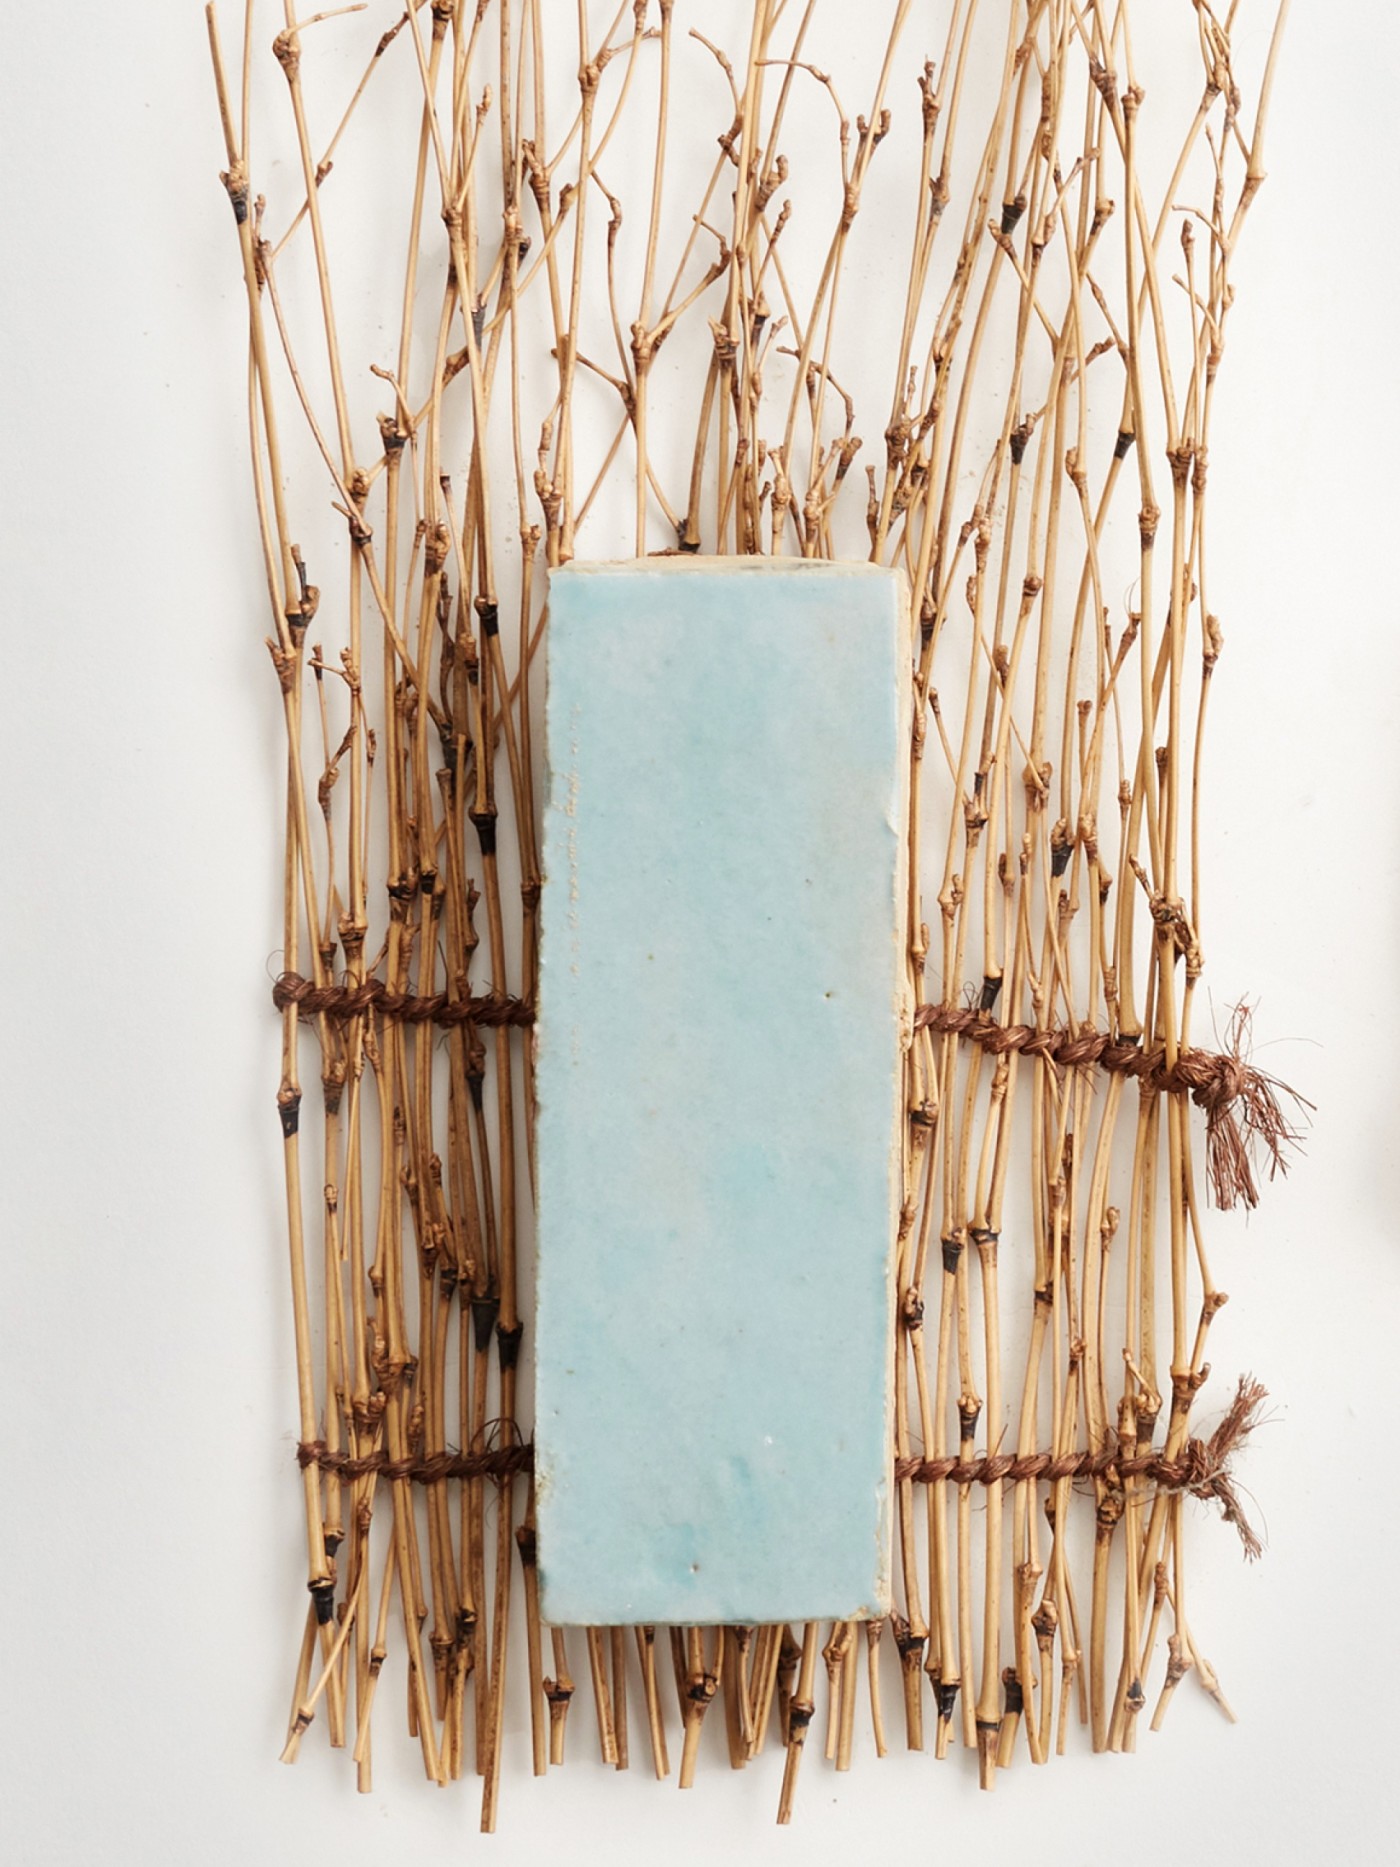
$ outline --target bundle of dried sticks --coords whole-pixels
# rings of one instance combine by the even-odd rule
[[[975,1751],[985,1785],[1022,1750],[1036,1763],[1063,1749],[1077,1717],[1095,1749],[1130,1749],[1165,1647],[1153,1728],[1188,1670],[1220,1696],[1185,1609],[1187,1496],[1215,1498],[1254,1549],[1226,1468],[1263,1395],[1246,1380],[1208,1442],[1191,1436],[1212,1321],[1225,1301],[1207,1254],[1204,1194],[1251,1203],[1292,1135],[1274,1084],[1248,1063],[1243,1013],[1217,1048],[1200,1048],[1202,731],[1223,635],[1209,602],[1207,444],[1242,222],[1263,178],[1262,135],[1282,19],[1250,1],[1019,0],[998,9],[946,0],[935,16],[890,0],[877,39],[814,0],[751,0],[736,57],[705,35],[736,8],[423,0],[367,24],[362,6],[268,24],[248,0],[238,58],[207,11],[249,325],[248,402],[256,511],[287,754],[281,1114],[310,1594],[285,1756],[319,1718],[368,1786],[380,1669],[395,1646],[428,1778],[483,1777],[482,1826],[496,1824],[512,1619],[522,1622],[536,1772],[561,1761],[581,1648],[603,1757],[625,1768],[635,1719],[661,1776],[678,1716],[685,1785],[716,1698],[732,1765],[784,1748],[779,1820],[787,1820],[824,1663],[826,1756],[848,1766],[861,1702],[883,1753],[882,1666],[894,1659],[909,1746]],[[571,558],[658,550],[868,557],[906,569],[918,614],[909,954],[914,997],[897,1278],[897,1611],[886,1624],[667,1630],[658,1631],[541,1626],[525,1421],[534,1002],[541,879],[536,827],[538,668],[550,569]],[[1174,124],[1151,111],[1144,35],[1156,60],[1199,65],[1195,113]],[[341,334],[359,319],[366,349],[351,362]],[[1252,47],[1247,105],[1236,40]],[[862,446],[858,405],[884,436]]]

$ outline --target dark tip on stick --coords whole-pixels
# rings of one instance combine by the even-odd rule
[[[497,636],[499,632],[499,618],[498,605],[493,601],[483,598],[477,598],[475,604],[481,623],[483,635],[488,639]]]
[[[1121,460],[1126,457],[1134,442],[1135,436],[1131,430],[1120,430],[1116,438],[1114,453],[1115,460]]]
[[[317,1625],[327,1625],[333,1620],[335,1584],[329,1578],[310,1582],[308,1587],[312,1597]]]
[[[927,1642],[927,1635],[913,1631],[905,1621],[899,1619],[895,1625],[895,1634],[896,1644],[902,1660],[908,1663],[918,1664]]]
[[[299,1090],[288,1090],[278,1095],[277,1104],[282,1131],[284,1138],[292,1138],[297,1134],[299,1125],[299,1112],[301,1097]]]
[[[945,1273],[956,1276],[964,1244],[960,1238],[952,1237],[944,1237],[941,1242],[942,1262]]]
[[[1002,985],[1002,977],[987,975],[984,979],[980,996],[978,1010],[984,1013],[991,1013],[996,1005]]]
[[[483,857],[495,857],[497,845],[496,830],[496,813],[494,809],[482,811],[473,811],[469,813],[471,820],[476,828]]]
[[[1024,1694],[1022,1685],[1014,1669],[1006,1668],[1002,1675],[1004,1691],[1004,1715],[1015,1716],[1022,1714],[1024,1709]]]
[[[514,1369],[517,1364],[520,1346],[523,1335],[523,1324],[519,1323],[509,1329],[498,1323],[496,1329],[500,1366],[503,1371]]]
[[[471,1302],[475,1347],[479,1354],[486,1353],[499,1311],[499,1300],[494,1294],[481,1297],[474,1297]]]
[[[1003,203],[1000,226],[1000,230],[1003,236],[1008,236],[1013,232],[1023,215],[1027,204],[1025,194],[1021,191],[1012,201]]]

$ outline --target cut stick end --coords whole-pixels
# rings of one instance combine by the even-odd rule
[[[1000,1730],[999,1724],[979,1723],[977,1729],[977,1744],[980,1788],[988,1792],[995,1788]]]

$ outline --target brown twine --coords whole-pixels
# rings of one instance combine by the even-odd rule
[[[1240,1053],[1248,1037],[1249,1011],[1244,1005],[1234,1009],[1224,1054],[1187,1048],[1168,1069],[1163,1046],[1145,1047],[1085,1026],[1077,1032],[997,1023],[988,1013],[970,1007],[942,1004],[918,1007],[914,1026],[956,1036],[999,1056],[1015,1053],[1044,1059],[1062,1068],[1096,1066],[1137,1080],[1144,1092],[1188,1093],[1207,1118],[1207,1168],[1214,1204],[1227,1211],[1241,1202],[1253,1210],[1260,1200],[1252,1159],[1259,1148],[1267,1161],[1269,1178],[1287,1170],[1286,1150],[1300,1139],[1280,1108],[1280,1094],[1309,1107],[1296,1092],[1242,1060]],[[520,998],[497,994],[455,999],[444,993],[421,996],[391,992],[382,980],[370,978],[358,985],[318,985],[294,972],[283,972],[274,983],[273,1000],[279,1011],[294,1007],[300,1015],[325,1015],[340,1022],[369,1012],[410,1024],[528,1026],[534,1022],[534,1010]]]
[[[1042,1058],[1062,1068],[1094,1066],[1135,1079],[1146,1092],[1188,1093],[1207,1118],[1207,1165],[1214,1204],[1226,1210],[1241,1202],[1253,1209],[1260,1196],[1252,1165],[1255,1148],[1263,1149],[1270,1179],[1287,1168],[1286,1148],[1297,1144],[1299,1136],[1282,1112],[1279,1097],[1286,1094],[1299,1106],[1308,1106],[1296,1092],[1241,1059],[1250,1024],[1248,1006],[1236,1006],[1229,1028],[1225,1055],[1189,1048],[1168,1068],[1164,1047],[1126,1042],[1087,1026],[1077,1032],[997,1023],[986,1012],[970,1007],[943,1004],[918,1007],[914,1025],[974,1042],[994,1056],[1017,1054]]]
[[[1189,1439],[1176,1459],[1157,1452],[1125,1456],[1112,1446],[1098,1453],[998,1455],[967,1461],[951,1457],[897,1459],[894,1468],[895,1480],[930,1483],[946,1480],[959,1485],[1094,1478],[1119,1483],[1128,1478],[1145,1478],[1159,1490],[1185,1493],[1220,1504],[1225,1521],[1235,1526],[1250,1560],[1260,1556],[1263,1548],[1243,1512],[1228,1464],[1254,1427],[1267,1394],[1262,1384],[1242,1376],[1235,1397],[1209,1441]],[[523,1443],[473,1453],[451,1452],[395,1460],[382,1450],[360,1457],[330,1451],[323,1440],[299,1443],[297,1459],[303,1470],[313,1464],[326,1472],[348,1479],[370,1476],[428,1484],[452,1478],[503,1477],[533,1470],[533,1446]]]
[[[452,999],[445,993],[421,996],[393,992],[379,979],[370,978],[355,986],[318,986],[295,972],[283,972],[273,986],[273,1000],[279,1011],[295,1007],[301,1015],[323,1014],[340,1022],[372,1011],[384,1017],[411,1024],[431,1023],[450,1027],[464,1024],[525,1026],[533,1023],[534,1012],[520,999],[504,995]]]
[[[1262,1554],[1262,1545],[1244,1513],[1229,1471],[1229,1461],[1255,1426],[1267,1392],[1258,1382],[1242,1376],[1234,1398],[1210,1440],[1189,1439],[1175,1459],[1157,1451],[1125,1456],[1114,1445],[1096,1453],[997,1455],[966,1462],[953,1457],[897,1459],[894,1472],[897,1480],[930,1483],[946,1480],[961,1485],[1010,1481],[1106,1478],[1117,1484],[1128,1478],[1144,1478],[1160,1490],[1185,1493],[1220,1504],[1224,1519],[1236,1528],[1249,1560]]]
[[[371,1475],[382,1478],[428,1484],[454,1478],[503,1477],[533,1469],[533,1448],[527,1444],[509,1445],[476,1452],[455,1451],[393,1460],[384,1450],[359,1457],[329,1450],[323,1440],[299,1443],[296,1455],[302,1470],[314,1464],[323,1471],[342,1478],[353,1479]]]

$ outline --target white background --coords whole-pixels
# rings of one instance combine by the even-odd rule
[[[863,1754],[845,1778],[807,1758],[792,1830],[773,1829],[778,1757],[739,1776],[708,1766],[685,1798],[638,1767],[621,1781],[594,1760],[581,1693],[566,1768],[534,1783],[518,1740],[509,1743],[500,1835],[479,1840],[474,1786],[429,1789],[408,1741],[384,1727],[370,1797],[312,1733],[295,1770],[277,1765],[301,1615],[292,1371],[272,1093],[278,1044],[266,977],[277,935],[280,727],[264,648],[243,456],[242,312],[200,8],[192,0],[148,0],[136,7],[9,8],[4,35],[4,794],[3,1532],[5,1853],[15,1863],[427,1862],[484,1846],[492,1859],[840,1861],[948,1856],[1058,1863],[1388,1859],[1396,1713],[1400,1260],[1400,993],[1400,608],[1396,597],[1395,94],[1400,18],[1390,5],[1297,0],[1275,100],[1265,188],[1244,237],[1213,457],[1214,557],[1229,644],[1213,700],[1210,981],[1217,1005],[1254,997],[1259,1060],[1318,1104],[1304,1159],[1249,1223],[1217,1221],[1219,1275],[1233,1297],[1211,1346],[1264,1378],[1275,1400],[1243,1473],[1270,1547],[1245,1571],[1227,1533],[1196,1525],[1192,1618],[1241,1720],[1230,1728],[1188,1678],[1160,1736],[1142,1735],[1138,1756],[1017,1765],[986,1798],[962,1762]]]

